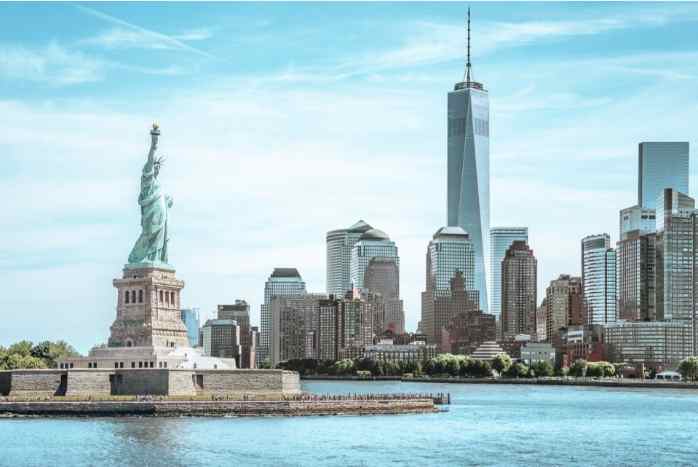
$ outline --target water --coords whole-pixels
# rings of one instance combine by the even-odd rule
[[[698,392],[675,390],[436,384],[385,382],[308,382],[303,388],[318,393],[388,392],[451,392],[453,402],[447,413],[416,415],[275,418],[172,418],[30,419],[0,419],[0,466],[64,465],[77,466],[213,466],[225,465],[322,466],[445,465],[501,466],[524,465],[547,466],[658,466],[698,465]]]

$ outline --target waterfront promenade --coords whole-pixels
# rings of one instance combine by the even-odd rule
[[[698,382],[672,381],[664,381],[649,379],[613,378],[559,377],[531,378],[470,378],[448,377],[416,377],[382,376],[361,377],[355,376],[309,375],[301,376],[301,380],[314,381],[395,381],[415,383],[479,384],[522,385],[569,386],[613,387],[624,388],[659,389],[677,389],[698,390]]]

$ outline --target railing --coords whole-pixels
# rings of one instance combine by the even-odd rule
[[[360,393],[338,394],[319,394],[303,393],[301,394],[284,396],[284,400],[289,401],[365,401],[388,400],[392,401],[399,400],[431,400],[436,404],[450,404],[450,393],[389,393],[385,394],[379,393]]]

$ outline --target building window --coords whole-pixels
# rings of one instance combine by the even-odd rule
[[[154,363],[152,360],[150,363],[150,368],[154,368]]]
[[[138,362],[138,367],[141,368],[143,368],[143,362],[141,361]]]
[[[130,303],[130,296],[129,291],[125,291],[125,303],[128,304]]]
[[[138,299],[139,303],[143,303],[143,291],[141,288],[138,293]]]
[[[132,290],[131,293],[131,301],[132,303],[136,303],[136,294],[135,290]]]
[[[119,368],[124,368],[124,362],[119,362]]]
[[[163,367],[166,368],[167,368],[167,362],[165,362],[167,361],[163,362]]]
[[[160,302],[163,303],[164,301],[163,291],[161,289],[159,293]]]
[[[70,363],[70,367],[71,369],[75,366],[74,365],[73,363]]]
[[[135,362],[132,361],[131,364],[131,368],[135,368]]]
[[[170,302],[174,307],[175,303],[175,296],[174,292],[170,292]]]
[[[114,364],[114,368],[118,368],[119,367],[118,362],[115,362]]]

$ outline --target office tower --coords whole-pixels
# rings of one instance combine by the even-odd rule
[[[537,308],[537,261],[533,253],[525,241],[515,240],[507,251],[502,262],[502,304],[501,325],[503,337],[508,340],[520,334],[536,335],[535,317]]]
[[[400,298],[399,291],[399,268],[394,258],[375,257],[370,259],[364,275],[364,287],[372,293],[377,295],[376,299],[382,300],[385,306],[385,319],[383,326],[383,331],[389,331],[394,335],[398,335],[404,333],[404,315],[403,302]]]
[[[664,320],[693,320],[696,301],[694,276],[696,255],[696,226],[695,203],[694,199],[673,189],[665,189],[657,202],[656,272],[656,311],[657,319]]]
[[[435,232],[428,246],[426,256],[426,271],[425,290],[422,294],[422,304],[420,328],[427,337],[428,344],[440,344],[442,333],[449,320],[456,311],[467,308],[479,309],[478,293],[475,289],[475,257],[473,245],[467,233],[461,227],[442,227]],[[460,304],[448,305],[452,294],[452,280],[459,272],[461,275],[467,300],[455,301]],[[445,300],[439,300],[442,296]]]
[[[318,323],[320,304],[328,299],[327,295],[321,294],[305,294],[301,296],[274,296],[270,304],[272,319],[270,342],[270,351],[271,362],[274,367],[281,362],[296,359],[318,359]]]
[[[199,339],[200,325],[200,316],[198,308],[186,308],[180,310],[181,318],[187,330],[187,336],[190,347],[196,347],[200,345]]]
[[[490,277],[489,288],[490,295],[489,306],[490,304],[489,312],[494,315],[499,319],[501,312],[501,263],[508,249],[515,240],[519,240],[528,242],[528,227],[494,227],[490,229],[490,264],[489,273]]]
[[[224,320],[217,319],[213,320],[207,320],[201,330],[202,340],[205,355],[215,357],[236,359],[239,364],[239,359],[241,354],[240,339],[240,326],[233,320]]]
[[[376,317],[380,304],[375,302],[363,300],[345,298],[338,301],[338,332],[337,336],[338,358],[341,359],[348,358],[352,359],[362,356],[365,347],[373,344],[376,337],[375,328],[376,321],[381,319]]]
[[[610,246],[610,235],[605,234],[586,236],[581,243],[582,271],[582,282],[586,324],[597,325],[603,325],[614,322],[617,318],[616,299],[617,295],[616,286],[616,252]]]
[[[272,320],[270,303],[274,297],[288,297],[301,296],[306,294],[306,286],[299,273],[296,268],[275,268],[265,284],[264,302],[261,306],[261,325],[260,342],[257,351],[257,365],[270,358],[270,344]]]
[[[473,246],[475,258],[475,287],[479,292],[480,307],[484,312],[488,311],[485,259],[488,255],[490,211],[489,188],[489,105],[488,94],[482,84],[471,80],[470,45],[470,17],[468,12],[468,48],[466,68],[464,80],[456,84],[453,91],[448,94],[447,141],[448,152],[447,199],[448,226],[461,226],[468,233]]]
[[[395,244],[388,236],[385,232],[377,229],[370,229],[362,234],[352,248],[350,268],[352,289],[356,289],[361,293],[369,291],[364,282],[366,270],[370,261],[375,258],[380,258],[394,261],[399,271],[399,261],[398,250]],[[394,284],[393,287],[399,287],[399,284]],[[399,281],[399,273],[395,276]]]
[[[585,323],[583,302],[582,283],[581,277],[574,277],[566,274],[562,274],[556,279],[551,281],[546,290],[546,295],[544,301],[545,321],[546,325],[545,332],[545,339],[558,347],[560,343],[561,329],[566,328],[569,326],[581,325]]]
[[[340,229],[327,232],[326,239],[327,252],[326,257],[326,289],[327,293],[341,298],[348,291],[352,290],[350,268],[352,248],[359,239],[362,234],[373,228],[361,219],[353,225],[345,229]]]
[[[641,207],[654,209],[658,198],[666,187],[681,193],[689,194],[689,142],[644,142],[639,144],[638,167],[638,203]]]
[[[242,350],[240,362],[240,368],[255,368],[255,362],[253,358],[256,349],[253,348],[253,341],[250,326],[250,305],[244,300],[237,299],[234,304],[222,305],[218,305],[217,310],[217,318],[223,320],[234,320],[240,325],[240,343]]]
[[[655,208],[644,208],[637,205],[620,210],[619,218],[619,237],[621,240],[630,232],[636,231],[642,235],[656,232],[656,223]]]
[[[644,228],[621,231],[621,239],[616,243],[617,265],[617,306],[618,318],[622,320],[651,320],[656,319],[655,303],[656,299],[655,279],[656,261],[656,254],[655,250],[656,238],[653,224],[652,230],[648,231]],[[652,209],[652,225],[654,222],[654,213]]]

